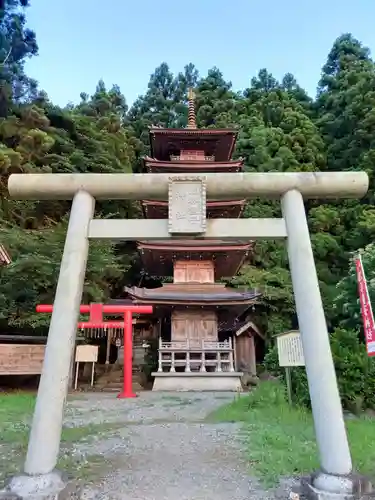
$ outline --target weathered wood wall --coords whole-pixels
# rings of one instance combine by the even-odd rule
[[[19,344],[0,344],[0,375],[34,375],[41,374],[45,350],[45,345]]]
[[[235,339],[236,361],[236,369],[239,371],[244,371],[251,374],[256,375],[256,363],[255,344],[253,336],[246,332],[247,333],[242,334]]]
[[[211,261],[176,261],[174,265],[174,283],[185,283],[189,282],[202,283],[214,283],[214,263]]]

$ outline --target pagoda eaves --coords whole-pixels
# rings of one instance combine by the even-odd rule
[[[173,129],[152,127],[150,130],[150,135],[151,157],[157,160],[164,161],[169,161],[175,155],[179,155],[180,151],[185,150],[203,150],[206,156],[212,156],[218,162],[227,162],[232,156],[237,136],[237,131],[230,129]]]
[[[244,292],[229,288],[222,284],[211,284],[207,283],[195,284],[180,284],[175,283],[171,284],[166,284],[161,287],[153,289],[140,288],[136,287],[128,288],[124,289],[132,299],[140,304],[145,304],[152,303],[157,304],[174,305],[178,304],[185,305],[201,305],[208,304],[217,306],[233,304],[232,305],[246,304],[251,305],[257,302],[261,295],[258,291],[254,290]]]
[[[212,260],[214,263],[215,275],[215,279],[235,276],[242,265],[252,247],[252,242],[235,241],[201,240],[177,240],[175,241],[147,241],[138,243],[138,248],[144,266],[150,275],[157,276],[169,276],[173,275],[174,262],[182,260],[187,261],[201,261]]]

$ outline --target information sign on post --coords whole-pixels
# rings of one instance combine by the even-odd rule
[[[75,386],[75,391],[77,388],[79,367],[79,363],[84,362],[92,363],[91,382],[91,387],[93,386],[94,380],[95,364],[98,359],[98,345],[80,345],[76,347],[75,361],[76,363]]]
[[[300,331],[293,330],[277,335],[277,347],[279,363],[279,366],[285,368],[288,398],[290,406],[292,403],[291,373],[291,367],[305,366],[305,362],[304,357]]]

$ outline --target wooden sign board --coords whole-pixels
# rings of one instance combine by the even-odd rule
[[[279,366],[284,367],[305,366],[305,363],[301,338],[299,331],[292,331],[284,334],[279,335],[277,338],[277,345],[279,361]]]
[[[85,362],[96,363],[98,358],[98,346],[90,345],[80,345],[76,347],[75,361],[79,363],[81,362]]]
[[[0,375],[34,375],[41,374],[45,351],[45,345],[19,344],[0,344]]]

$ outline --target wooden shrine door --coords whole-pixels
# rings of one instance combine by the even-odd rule
[[[202,340],[213,341],[217,341],[218,336],[217,331],[217,315],[215,311],[191,310],[193,311],[175,311],[172,313],[171,332],[171,341],[184,341],[188,340],[191,346],[195,345],[200,346]]]

